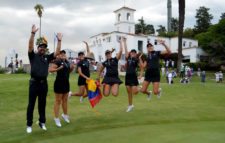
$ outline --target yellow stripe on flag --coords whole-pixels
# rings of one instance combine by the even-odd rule
[[[96,91],[97,86],[94,80],[90,79],[92,80],[88,80],[86,81],[88,88],[88,90],[94,92]]]

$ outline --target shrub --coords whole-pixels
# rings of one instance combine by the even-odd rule
[[[21,74],[22,73],[23,74],[27,72],[22,68],[18,68],[18,70],[14,72],[17,74]]]
[[[204,62],[198,62],[196,63],[187,63],[186,65],[194,69],[196,71],[199,67],[201,70],[210,71],[217,71],[221,68],[220,67],[219,65],[212,65],[208,63]]]
[[[0,66],[0,74],[4,74],[6,71],[6,69],[5,68],[1,68]]]

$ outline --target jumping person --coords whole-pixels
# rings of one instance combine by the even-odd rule
[[[162,51],[155,51],[153,45],[150,43],[147,44],[147,61],[144,61],[143,68],[146,68],[145,75],[145,79],[142,85],[141,92],[148,95],[148,100],[152,99],[151,98],[151,91],[147,91],[149,84],[152,83],[153,85],[153,93],[159,97],[157,98],[160,98],[162,90],[163,89],[159,88],[160,78],[160,66],[159,61],[160,55],[168,54],[172,53],[171,52],[169,48],[165,43],[166,42],[162,40],[158,40],[160,44],[164,46],[166,50]],[[140,71],[142,71],[141,74],[142,76],[143,70]]]
[[[128,95],[128,104],[129,104],[127,109],[126,112],[130,112],[134,107],[132,100],[133,99],[133,95],[136,95],[138,92],[138,87],[137,87],[139,83],[138,82],[137,69],[139,64],[139,67],[143,66],[141,61],[140,63],[138,57],[138,56],[136,50],[134,49],[132,49],[129,53],[127,49],[126,38],[124,41],[125,54],[126,58],[126,68],[125,83]],[[140,59],[141,57],[141,56],[139,57]]]
[[[62,117],[66,123],[70,123],[69,117],[68,114],[68,107],[67,102],[68,98],[68,94],[70,90],[69,77],[70,71],[71,73],[74,68],[75,67],[71,64],[70,64],[68,60],[67,61],[66,53],[64,50],[60,51],[60,54],[58,58],[55,62],[56,63],[51,64],[51,66],[49,69],[50,72],[57,72],[56,81],[55,79],[54,85],[55,99],[54,108],[54,112],[55,116],[54,120],[57,127],[61,127],[61,123],[59,117],[59,112],[60,107],[61,103],[62,105],[63,112]]]
[[[120,42],[120,49],[116,56],[117,57],[112,58],[112,51],[108,50],[107,49],[105,53],[106,59],[107,60],[103,62],[101,67],[100,68],[99,72],[98,79],[100,78],[101,74],[106,67],[106,72],[104,78],[102,82],[103,86],[103,95],[105,96],[109,96],[110,92],[111,92],[114,97],[118,96],[119,89],[119,85],[123,82],[119,79],[118,66],[118,62],[120,59],[122,54],[123,48],[122,43],[123,45],[124,39],[123,37],[122,40],[118,41]]]
[[[84,52],[79,52],[78,55],[79,60],[80,60],[77,65],[78,74],[79,74],[78,80],[79,92],[75,93],[69,92],[69,96],[78,96],[80,97],[80,101],[81,103],[83,102],[83,98],[87,97],[87,94],[88,92],[86,80],[90,80],[90,73],[89,66],[90,64],[87,58],[88,56],[89,58],[92,53],[91,54],[90,49],[87,42],[83,41],[85,43],[87,52],[86,57],[85,56]]]
[[[27,130],[26,128],[27,133],[31,133],[32,131],[33,117],[33,113],[36,100],[37,96],[38,98],[38,103],[39,121],[39,125],[43,130],[47,130],[46,125],[45,127],[46,118],[45,114],[46,102],[46,98],[48,90],[48,87],[47,80],[49,63],[59,54],[61,47],[62,34],[61,33],[57,33],[57,38],[58,40],[56,52],[49,55],[46,54],[47,43],[46,39],[41,37],[37,47],[37,53],[34,52],[34,39],[35,35],[38,30],[34,24],[32,27],[31,35],[29,41],[28,51],[28,55],[31,67],[31,77],[29,85],[29,95],[27,111]]]

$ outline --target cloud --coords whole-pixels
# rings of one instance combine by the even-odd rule
[[[62,44],[62,48],[70,48],[74,50],[82,50],[84,46],[82,43],[83,40],[88,40],[88,38],[102,32],[110,32],[114,30],[114,23],[115,17],[113,11],[124,5],[124,0],[118,0],[109,1],[103,0],[68,0],[64,1],[58,0],[25,0],[21,1],[15,0],[0,0],[0,15],[1,19],[0,24],[0,31],[1,35],[0,42],[0,52],[2,56],[0,58],[0,65],[4,66],[4,60],[5,56],[11,56],[10,53],[13,49],[19,54],[19,58],[25,62],[23,63],[28,63],[27,51],[28,41],[30,34],[32,24],[39,26],[39,19],[34,9],[35,3],[41,3],[44,7],[44,11],[42,21],[42,33],[48,38],[50,51],[53,51],[54,39],[54,33],[58,32],[62,32],[64,36]],[[126,0],[126,6],[136,9],[135,20],[136,21],[143,16],[146,22],[146,23],[153,24],[157,29],[157,25],[162,25],[166,26],[167,20],[167,9],[166,0]],[[210,8],[210,13],[212,13],[214,17],[213,23],[217,22],[222,12],[225,12],[223,6],[225,5],[225,1],[217,0],[200,0],[196,1],[186,0],[186,12],[185,27],[193,27],[195,23],[195,19],[196,9],[203,5]],[[178,3],[177,0],[173,2],[173,17],[178,17]]]

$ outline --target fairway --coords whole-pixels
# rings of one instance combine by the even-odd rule
[[[49,90],[47,100],[47,106],[46,111],[47,121],[46,125],[48,129],[47,133],[43,131],[34,123],[38,120],[37,103],[35,108],[33,130],[31,134],[26,134],[26,111],[28,96],[28,85],[29,75],[6,75],[0,74],[0,143],[60,143],[64,142],[89,143],[148,143],[152,142],[157,143],[213,143],[225,143],[225,83],[218,84],[208,76],[205,84],[200,83],[199,77],[194,77],[191,83],[185,85],[178,82],[179,78],[175,79],[175,84],[171,85],[166,84],[163,78],[161,85],[163,91],[162,96],[159,100],[154,96],[151,101],[147,101],[146,95],[140,94],[134,97],[134,110],[128,113],[125,112],[127,107],[127,96],[124,84],[120,87],[120,95],[116,97],[111,96],[107,97],[103,97],[102,101],[93,110],[86,98],[81,104],[78,97],[72,97],[69,101],[69,112],[71,123],[66,125],[62,120],[62,128],[56,128],[53,118],[53,105],[54,101],[53,86],[55,75],[49,75],[48,81],[49,85]],[[71,74],[71,87],[72,91],[77,91],[77,74]],[[153,87],[151,85],[149,89]]]

